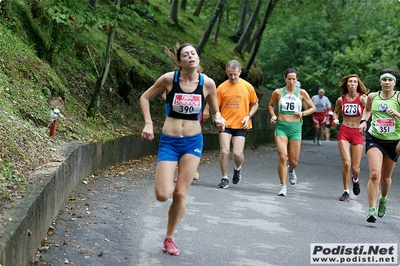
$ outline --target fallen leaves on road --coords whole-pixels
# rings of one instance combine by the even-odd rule
[[[87,234],[91,233],[90,229],[94,226],[103,226],[107,224],[112,224],[114,220],[120,220],[122,215],[126,215],[127,210],[121,210],[119,200],[100,202],[89,202],[92,195],[104,195],[104,200],[125,191],[129,192],[139,186],[138,179],[152,182],[154,178],[156,170],[156,162],[157,156],[152,155],[129,161],[122,165],[110,167],[94,173],[83,180],[81,184],[86,189],[85,193],[70,195],[63,211],[59,211],[59,215],[66,221],[67,233],[69,225],[77,226],[82,229],[82,233]],[[61,249],[65,252],[65,246],[70,246],[73,250],[77,249],[79,254],[86,258],[91,258],[97,254],[97,257],[104,257],[104,251],[98,251],[100,248],[104,250],[108,248],[106,243],[114,243],[116,239],[103,238],[104,242],[92,242],[92,246],[86,246],[86,249],[76,244],[75,239],[71,236],[66,234],[62,236],[60,232],[57,238],[59,243],[51,244],[50,236],[55,235],[55,230],[52,226],[48,231],[48,237],[42,239],[42,245],[38,252],[38,256],[52,247]],[[204,151],[200,164],[207,165],[218,163],[219,151]],[[65,258],[64,263],[69,264],[74,264],[66,258],[68,254],[64,254]],[[136,210],[132,215],[137,216],[141,214]],[[104,217],[112,217],[111,219],[104,220]],[[152,190],[145,193],[154,193]],[[58,239],[64,236],[64,240]],[[103,217],[99,219],[96,218]]]

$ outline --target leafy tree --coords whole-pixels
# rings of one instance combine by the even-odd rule
[[[395,19],[400,10],[400,6],[397,1],[376,0],[372,2],[359,0],[351,1],[319,1],[305,0],[301,1],[287,0],[278,3],[270,20],[257,57],[263,69],[265,86],[272,89],[281,86],[283,73],[289,67],[294,67],[299,70],[302,87],[308,90],[310,94],[315,94],[319,87],[325,88],[328,97],[334,102],[339,95],[338,84],[341,77],[351,73],[358,73],[366,86],[372,90],[380,89],[376,80],[378,71],[385,67],[399,68],[399,52],[400,22]]]
[[[85,35],[90,29],[94,28],[104,29],[107,25],[111,25],[113,19],[113,10],[109,6],[97,5],[95,1],[90,2],[78,0],[62,1],[62,2],[55,0],[39,1],[33,0],[32,14],[35,19],[32,23],[41,28],[37,31],[42,33],[38,36],[43,40],[34,42],[41,48],[37,50],[42,51],[41,58],[53,65],[57,63],[58,55],[62,52],[67,52],[73,54],[76,52],[76,44],[81,44],[85,45],[90,43],[91,38]],[[138,22],[137,17],[133,16],[131,20],[126,20],[125,14],[125,21],[130,24]],[[136,13],[132,10],[131,14]]]
[[[48,36],[44,36],[47,42],[46,51],[44,54],[44,59],[49,62],[49,64],[54,66],[56,58],[61,51],[69,50],[73,49],[75,43],[81,42],[82,43],[87,43],[90,41],[81,34],[87,32],[88,27],[100,24],[105,25],[108,23],[104,21],[105,17],[100,13],[96,15],[93,11],[93,6],[88,4],[87,2],[77,1],[71,1],[60,3],[52,0],[45,2],[43,9],[44,12],[38,16],[43,24],[48,24]]]
[[[120,10],[121,0],[114,0],[114,6],[116,10],[115,21],[111,27],[108,35],[108,39],[105,56],[103,65],[102,70],[95,84],[93,95],[90,103],[87,110],[87,115],[90,117],[95,117],[100,103],[100,97],[102,88],[107,78],[110,66],[111,60],[112,45],[113,45],[116,28],[117,24],[118,16]]]
[[[87,115],[90,117],[95,117],[98,109],[100,105],[100,98],[103,87],[107,78],[110,67],[112,56],[111,58],[112,47],[114,40],[117,25],[119,21],[126,21],[127,17],[130,17],[132,14],[128,12],[124,13],[131,8],[136,7],[141,8],[148,12],[147,6],[140,6],[142,5],[134,6],[128,6],[123,10],[121,10],[121,0],[114,0],[114,5],[111,6],[110,10],[114,10],[114,19],[111,23],[110,29],[109,31],[107,44],[102,70],[95,84],[93,93],[92,98],[89,105],[87,109]],[[137,21],[140,21],[139,17]]]

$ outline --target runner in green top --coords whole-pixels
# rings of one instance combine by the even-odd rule
[[[381,195],[379,198],[378,217],[383,218],[387,212],[387,198],[392,181],[391,177],[398,158],[396,151],[396,147],[399,142],[400,136],[400,104],[399,97],[400,93],[394,89],[398,75],[396,71],[390,68],[381,70],[380,75],[380,79],[381,91],[369,94],[362,118],[360,122],[359,130],[361,134],[365,135],[366,146],[366,151],[370,173],[370,177],[367,187],[369,210],[367,218],[367,222],[376,223],[376,206],[379,194],[381,189]],[[367,132],[367,120],[372,116],[369,128]]]

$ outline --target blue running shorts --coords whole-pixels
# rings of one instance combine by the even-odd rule
[[[203,137],[202,133],[192,136],[171,136],[167,135],[162,132],[160,139],[159,145],[158,156],[157,162],[164,161],[172,161],[177,162],[183,155],[187,154],[191,154],[199,157],[200,158],[202,157],[203,143]]]

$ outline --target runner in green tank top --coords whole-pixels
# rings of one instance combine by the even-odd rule
[[[391,177],[398,158],[396,151],[396,147],[399,142],[400,136],[400,104],[399,97],[400,93],[394,89],[398,75],[395,70],[389,68],[381,70],[380,75],[380,79],[381,91],[369,94],[362,118],[360,122],[359,130],[361,134],[365,135],[366,149],[370,174],[367,190],[369,209],[367,217],[367,222],[376,223],[376,207],[379,194],[378,217],[383,218],[387,212],[387,198],[391,185],[392,181]],[[367,131],[367,120],[372,116],[370,126]]]
[[[287,192],[286,180],[289,179],[290,184],[295,185],[297,181],[297,176],[295,172],[299,159],[301,147],[302,125],[302,120],[304,116],[313,114],[315,111],[315,107],[307,91],[296,86],[298,75],[297,69],[292,68],[287,68],[284,78],[286,86],[282,88],[275,89],[272,94],[268,107],[269,112],[271,116],[271,123],[275,125],[274,138],[279,160],[278,163],[278,172],[280,184],[279,196],[286,196]],[[279,111],[278,115],[275,114],[275,105],[279,105]],[[307,109],[302,111],[302,105],[303,101],[307,107]]]

